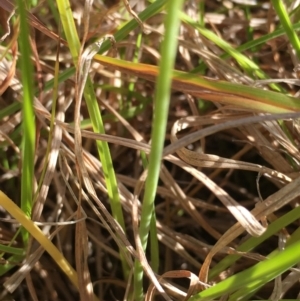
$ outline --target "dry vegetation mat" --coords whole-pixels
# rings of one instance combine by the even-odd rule
[[[60,301],[65,300],[149,300],[299,300],[300,196],[300,122],[299,78],[300,42],[298,38],[300,10],[300,1],[218,0],[96,0],[77,1],[69,0],[0,0],[0,288],[0,300]]]

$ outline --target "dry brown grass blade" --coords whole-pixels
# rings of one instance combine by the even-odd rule
[[[272,293],[270,297],[268,298],[271,300],[277,301],[281,299],[282,291],[282,275],[280,275],[274,279],[274,288]],[[285,248],[286,240],[286,236],[281,232],[279,232],[278,250],[282,252]]]
[[[164,224],[157,222],[158,232],[157,236],[158,236],[159,241],[169,248],[171,250],[172,250],[181,256],[185,261],[189,263],[193,266],[198,269],[200,269],[201,265],[187,250],[187,241],[183,239],[180,239],[178,233],[175,232],[170,229]],[[191,247],[188,249],[192,249]],[[198,251],[199,253],[199,248]]]
[[[83,36],[81,44],[82,49],[82,51],[88,36],[89,27],[90,23],[90,19],[91,11],[93,3],[93,0],[86,0],[84,4],[83,17],[82,15],[83,25]]]
[[[5,0],[1,0],[0,3],[1,8],[10,13],[14,11],[15,9],[14,5],[11,1]]]
[[[230,82],[240,83],[248,85],[254,85],[255,81],[230,64],[229,62],[222,59],[218,56],[212,51],[215,46],[211,42],[200,36],[199,38],[198,36],[194,38],[198,43],[194,42],[194,43],[189,40],[179,40],[179,45],[183,46],[190,51],[199,55],[210,69],[210,71],[214,72],[218,77],[220,79],[226,80]],[[207,45],[210,43],[212,45]]]
[[[137,22],[141,28],[144,33],[145,31],[144,25],[143,23],[136,13],[133,11],[130,5],[128,0],[122,0],[124,4],[125,7],[130,14]]]
[[[294,269],[291,270],[287,276],[283,279],[282,284],[282,289],[281,293],[280,298],[283,298],[285,294],[289,291],[289,289],[299,281],[300,274],[299,265],[298,268]]]
[[[242,206],[231,197],[228,194],[228,193],[216,184],[209,178],[205,174],[194,168],[184,162],[173,156],[169,156],[165,159],[179,166],[185,170],[196,178],[202,183],[210,190],[214,193],[214,194],[233,215],[241,224],[247,232],[251,235],[255,236],[259,236],[264,233],[265,229],[256,219],[246,208]]]
[[[264,159],[267,162],[276,170],[287,175],[292,178],[294,177],[290,174],[293,172],[293,169],[284,156],[286,151],[283,152],[275,148],[274,147],[274,143],[267,138],[262,132],[261,127],[254,125],[245,127],[240,131],[246,136],[251,137],[254,142],[255,140],[255,146],[258,150],[261,155]]]
[[[172,191],[174,196],[178,199],[181,205],[186,211],[194,220],[197,223],[204,229],[213,237],[217,239],[221,238],[221,234],[212,227],[203,217],[197,210],[195,206],[189,201],[186,195],[182,190],[168,171],[166,167],[162,165],[162,170],[160,176],[166,187],[168,187]]]
[[[80,53],[76,70],[75,91],[75,108],[74,112],[75,146],[75,158],[77,174],[79,181],[79,195],[78,197],[79,201],[77,211],[77,217],[81,219],[82,201],[82,182],[88,190],[89,186],[93,186],[85,166],[83,158],[82,145],[82,139],[80,127],[80,115],[81,105],[83,94],[91,63],[92,58],[98,50],[98,43],[96,47],[93,45],[89,47],[84,51]],[[79,289],[80,296],[82,300],[93,300],[93,287],[91,281],[87,263],[88,253],[87,247],[88,243],[87,238],[87,231],[84,222],[76,223],[76,231],[75,235],[76,245],[76,251],[75,255],[76,261],[76,267],[79,272],[78,275]],[[85,17],[89,13],[93,1],[87,1],[85,5]],[[89,17],[84,24],[84,39],[86,39],[89,23]]]
[[[33,283],[32,278],[30,274],[27,274],[26,277],[26,284],[28,288],[30,295],[31,299],[34,301],[38,301],[38,299],[36,291]]]
[[[58,40],[65,45],[68,45],[66,41],[58,36],[57,34],[50,30],[37,18],[31,13],[27,11],[27,15],[31,25],[37,29],[38,30],[42,32],[49,37],[55,40]],[[1,0],[0,3],[0,7],[4,8],[3,9],[11,14],[12,13],[15,11],[15,6],[11,1],[7,0]]]
[[[291,182],[292,179],[284,174],[277,171],[263,166],[242,161],[235,160],[224,158],[214,155],[207,154],[191,151],[186,148],[181,148],[176,151],[179,157],[183,160],[189,164],[193,166],[211,168],[219,168],[238,169],[252,171],[268,175],[271,177],[287,182]],[[189,118],[181,118],[175,122],[172,128],[171,135],[171,139],[172,143],[178,142],[177,133],[184,129],[197,126],[197,120],[201,120],[201,117],[195,117],[193,121],[189,123]],[[180,139],[184,143],[185,138],[184,137]],[[198,130],[200,136],[202,130]]]
[[[267,121],[262,123],[262,126],[269,132],[270,132],[275,139],[277,143],[278,143],[282,146],[284,150],[286,150],[288,154],[290,154],[292,158],[296,161],[296,160],[300,161],[300,154],[299,150],[295,144],[291,141],[287,135],[279,125],[277,122],[273,121]]]
[[[10,34],[11,33],[10,24],[9,25],[10,20],[15,13],[15,11],[13,8],[10,13],[1,6],[1,3],[0,5],[0,23],[5,32],[4,33],[2,37],[0,37],[0,42],[4,41]],[[5,5],[4,3],[3,5]]]
[[[50,150],[48,160],[45,164],[47,166],[43,181],[42,181],[40,189],[37,194],[32,214],[32,219],[39,222],[45,203],[49,190],[50,184],[53,178],[53,176],[57,162],[58,157],[62,138],[62,130],[60,126],[54,125],[50,147]],[[65,118],[64,105],[65,98],[66,97],[62,96],[58,98],[58,110],[56,116],[57,121],[63,122]]]
[[[190,280],[190,284],[187,293],[181,293],[179,294],[184,295],[184,297],[183,301],[187,301],[193,294],[197,289],[197,286],[199,281],[197,276],[191,272],[190,271],[182,270],[179,270],[175,271],[169,271],[163,274],[159,279],[160,281],[165,278],[189,278]],[[145,301],[152,301],[154,297],[154,295],[155,287],[151,284],[148,289],[147,293],[145,297]],[[176,288],[176,296],[178,296],[178,293]]]
[[[1,80],[0,89],[0,94],[1,96],[12,83],[13,79],[15,75],[17,58],[17,39],[18,35],[16,30],[15,33],[10,44],[9,48],[11,51],[12,59],[10,62],[10,66],[6,73],[5,70],[1,76],[0,74],[0,78],[3,78],[3,80]],[[1,58],[1,65],[4,58],[4,53],[3,56],[3,58],[1,53],[0,57]],[[4,62],[3,62],[4,64],[6,63]],[[2,70],[0,71],[1,73],[2,71]]]
[[[75,241],[75,251],[76,269],[78,272],[79,294],[80,293],[81,300],[94,301],[93,294],[93,286],[91,282],[90,274],[87,262],[88,254],[88,238],[86,226],[85,221],[81,221],[76,224]],[[80,220],[82,216],[81,211],[81,206],[79,206],[77,212],[77,218]]]
[[[246,144],[241,150],[234,154],[231,158],[233,160],[237,160],[241,158],[242,156],[246,154],[253,149],[253,146],[248,144]],[[220,175],[223,169],[219,168],[220,169],[216,169],[212,172],[208,174],[209,178],[213,180],[215,178]],[[194,194],[197,190],[198,191],[204,187],[204,185],[203,184],[199,184],[193,191]],[[230,170],[229,173],[233,171],[231,170]]]
[[[293,200],[300,195],[300,190],[298,189],[300,184],[300,176],[298,178],[285,186],[277,192],[270,196],[264,201],[260,203],[251,211],[254,216],[259,219],[264,216],[268,216],[269,214],[274,212],[287,204]],[[242,226],[238,222],[234,226],[229,229],[215,245],[211,250],[204,262],[199,275],[199,279],[203,282],[207,283],[207,277],[210,263],[214,255],[225,246],[232,241],[241,234],[242,234],[244,230]]]
[[[11,31],[10,27],[9,22],[11,18],[15,13],[15,9],[11,3],[7,0],[1,0],[0,3],[0,23],[3,29],[4,29],[4,33],[2,37],[0,37],[0,42],[4,41],[6,38],[6,37],[10,35]]]
[[[294,113],[270,114],[259,114],[252,116],[246,117],[228,121],[223,123],[214,125],[212,126],[201,130],[201,132],[198,131],[188,135],[185,137],[184,141],[180,140],[168,146],[164,149],[164,155],[175,153],[179,149],[184,147],[205,137],[230,128],[243,126],[255,123],[268,121],[271,120],[277,120],[288,119],[292,118],[295,119],[300,117],[300,112]],[[192,124],[198,117],[192,116],[186,119]]]
[[[106,108],[113,114],[129,133],[133,136],[136,141],[140,142],[144,142],[146,143],[143,137],[128,121],[111,106],[107,101],[101,100],[102,105]]]
[[[226,212],[228,211],[224,208],[220,206],[212,204],[210,204],[205,201],[201,199],[189,197],[187,195],[187,201],[192,203],[196,208],[200,208],[208,210],[210,210],[218,212]],[[124,184],[129,187],[135,187],[136,183],[137,180],[136,180],[131,177],[122,175],[123,174],[118,174],[118,179]],[[160,186],[158,186],[157,193],[161,196],[165,198],[175,197],[174,196],[174,195],[168,188]]]

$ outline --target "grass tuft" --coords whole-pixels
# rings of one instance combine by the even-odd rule
[[[134,1],[77,1],[71,0],[14,2],[1,0],[0,53],[0,277],[0,300],[149,300],[299,300],[298,280],[299,218],[300,114],[299,93],[299,9],[292,1],[184,1],[180,0]]]

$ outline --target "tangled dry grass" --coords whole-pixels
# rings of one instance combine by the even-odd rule
[[[84,189],[76,159],[74,131],[76,79],[74,75],[63,78],[57,88],[53,87],[56,61],[62,74],[73,67],[73,61],[63,35],[54,3],[42,1],[30,9],[29,19],[35,91],[34,107],[36,118],[36,140],[33,183],[34,199],[32,218],[81,276],[81,284],[86,285],[92,283],[95,295],[101,300],[126,300],[132,297],[132,272],[124,278],[119,249],[127,249],[126,258],[131,271],[137,254],[133,228],[138,226],[138,218],[132,212],[140,213],[144,176],[143,159],[149,155],[155,83],[145,80],[142,75],[123,72],[116,68],[106,67],[95,59],[89,71],[104,121],[106,135],[93,132],[87,105],[83,100],[80,107],[83,162],[94,191]],[[208,285],[216,283],[263,260],[299,227],[297,219],[282,227],[278,235],[271,235],[250,252],[238,251],[238,247],[249,238],[249,234],[261,235],[267,226],[299,205],[299,124],[291,119],[279,123],[273,119],[266,120],[262,109],[229,104],[226,99],[229,95],[215,94],[213,103],[205,100],[211,96],[207,91],[199,95],[175,85],[172,92],[168,118],[165,154],[155,201],[157,236],[159,243],[159,267],[155,274],[172,300],[184,300],[187,294],[201,289],[197,279],[207,280],[207,272],[229,254],[241,256],[239,260],[209,278]],[[196,70],[210,79],[226,81],[263,89],[280,89],[281,93],[297,96],[297,58],[287,38],[282,35],[266,40],[263,44],[244,51],[245,56],[254,62],[270,77],[270,81],[259,81],[256,74],[247,74],[234,58],[222,58],[223,50],[193,27],[183,22],[180,28],[175,69],[188,72]],[[20,179],[22,172],[22,101],[23,89],[19,64],[20,57],[17,41],[19,30],[13,3],[1,0],[0,5],[1,33],[8,32],[1,42],[0,85],[0,144],[1,190],[16,203],[20,203]],[[92,293],[87,289],[76,289],[44,250],[35,240],[31,240],[24,259],[18,263],[2,251],[1,300],[92,300]],[[195,20],[202,20],[207,28],[236,48],[272,32],[278,25],[278,19],[269,1],[205,1],[205,14],[201,17],[201,1],[191,0],[184,3],[184,13]],[[160,45],[164,35],[163,21],[166,12],[161,11],[143,23],[145,32],[137,52],[137,41],[140,37],[141,29],[132,30],[126,38],[116,44],[118,58],[131,62],[159,65],[160,57]],[[116,33],[124,21],[132,18],[121,1],[95,1],[91,10],[87,39],[90,44],[95,38]],[[117,179],[126,232],[122,232],[112,217],[105,177],[95,143],[96,139],[109,142],[113,166]],[[287,272],[280,284],[267,283],[254,298],[269,298],[280,286],[280,298],[298,298],[299,271],[295,269]],[[1,244],[23,248],[22,235],[15,236],[19,225],[2,207],[0,224]],[[71,7],[80,39],[83,38],[84,1],[71,1]],[[149,4],[145,0],[128,2],[136,13],[143,12]],[[50,127],[54,92],[58,95],[54,126]],[[146,298],[151,299],[152,281],[146,276],[144,282]],[[145,255],[151,264],[150,245]],[[199,135],[190,140],[188,135],[195,132]],[[149,275],[154,272],[150,267],[144,266]],[[179,140],[182,146],[171,149]],[[58,48],[58,36],[62,36],[62,42]],[[10,12],[14,17],[9,21]]]

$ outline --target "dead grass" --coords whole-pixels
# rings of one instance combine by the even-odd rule
[[[93,63],[90,71],[105,123],[106,135],[92,133],[89,120],[82,131],[82,146],[85,166],[95,190],[98,203],[90,196],[89,191],[82,191],[81,216],[78,221],[78,197],[81,185],[76,170],[74,131],[75,85],[73,76],[59,84],[56,116],[48,161],[46,155],[49,139],[53,88],[45,90],[45,84],[54,77],[57,43],[54,33],[59,34],[60,30],[47,2],[40,2],[31,12],[30,20],[35,77],[34,82],[37,90],[34,102],[37,121],[34,191],[36,191],[33,218],[46,235],[52,235],[52,241],[73,267],[76,263],[75,224],[83,220],[86,228],[87,244],[81,246],[87,254],[87,263],[78,274],[88,274],[99,300],[121,300],[130,295],[131,278],[124,280],[118,246],[125,246],[131,251],[128,260],[130,266],[137,255],[133,234],[137,221],[132,219],[132,213],[139,204],[134,202],[143,172],[141,152],[149,153],[153,102],[154,84],[138,77]],[[253,233],[263,231],[265,226],[299,205],[297,193],[283,203],[276,204],[276,196],[270,197],[298,177],[299,165],[299,128],[297,123],[287,120],[282,128],[275,120],[217,129],[213,134],[200,136],[185,148],[177,149],[167,156],[163,166],[155,203],[160,261],[159,274],[168,278],[158,280],[164,285],[170,276],[175,287],[164,287],[173,300],[183,300],[190,284],[197,285],[199,271],[204,261],[212,267],[228,254],[237,254],[236,248],[246,238],[244,228]],[[2,256],[3,265],[12,264],[13,268],[1,276],[1,300],[79,300],[79,293],[49,257],[34,240],[23,261],[18,263],[7,262],[8,255]],[[255,39],[273,31],[279,23],[267,0],[249,7],[250,21],[246,19],[245,8],[236,1],[206,1],[204,21],[207,27],[234,47],[244,44],[251,38]],[[193,132],[254,115],[252,110],[217,102],[211,103],[199,99],[174,87],[169,113],[166,146]],[[267,83],[259,83],[252,74],[245,74],[233,59],[220,59],[223,51],[188,25],[181,25],[176,70],[192,71],[202,59],[202,73],[209,78],[268,88]],[[21,134],[21,105],[0,120],[0,185],[2,191],[18,204],[20,199],[19,187],[22,168],[20,144]],[[262,46],[243,53],[257,64],[272,79],[297,78],[295,57],[286,38],[281,36],[268,41]],[[19,67],[13,63],[19,59],[16,41],[18,30],[10,21],[11,32],[1,44],[0,81],[0,107],[2,112],[11,105],[23,101]],[[125,219],[126,233],[122,234],[108,215],[110,208],[104,176],[95,145],[95,138],[109,142]],[[88,39],[114,33],[122,22],[130,17],[124,8],[122,1],[95,1],[91,16]],[[159,50],[164,31],[162,12],[144,23],[146,33],[138,55],[138,62],[156,65],[160,58]],[[278,237],[273,235],[252,252],[240,253],[243,258],[212,279],[209,284],[217,282],[262,260],[278,246]],[[13,239],[18,226],[5,211],[1,209],[0,233],[2,245],[12,241],[14,247],[22,247],[21,238]],[[117,45],[118,56],[127,61],[134,61],[138,29]],[[61,72],[71,67],[73,63],[67,47],[59,47],[59,67]],[[83,2],[71,1],[78,32],[82,35]],[[199,1],[185,1],[184,11],[193,18],[199,18]],[[253,215],[263,220],[262,224],[253,219],[248,213],[269,196],[269,211],[254,211]],[[11,7],[9,2],[1,0],[0,18],[4,29]],[[297,279],[293,277],[295,285],[290,288],[282,285],[286,298],[296,298],[299,292],[296,287]],[[236,218],[244,225],[225,240],[219,240],[236,222]],[[269,298],[273,290],[273,285],[266,285],[254,298]],[[298,86],[283,82],[280,86],[289,94],[297,96]],[[143,11],[148,4],[144,1],[130,1],[135,12]],[[280,231],[287,238],[299,226],[297,221]],[[89,119],[87,107],[83,100],[80,110],[82,120]],[[236,210],[238,204],[249,211],[230,212],[229,208]],[[41,20],[49,30],[41,29],[37,20]],[[146,291],[152,283],[147,278],[144,285]],[[202,272],[202,280],[207,276],[204,265]],[[218,248],[209,252],[219,239]],[[44,176],[41,187],[37,186]],[[6,49],[10,55],[4,56]]]

